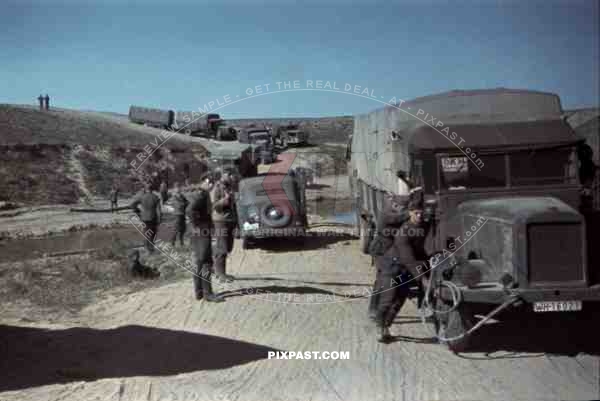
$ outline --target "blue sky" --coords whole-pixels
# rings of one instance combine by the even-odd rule
[[[130,104],[179,110],[193,110],[227,95],[243,97],[247,88],[270,83],[270,93],[276,89],[275,82],[298,80],[305,89],[307,80],[337,82],[338,87],[359,85],[386,99],[396,97],[404,100],[449,90],[497,87],[536,89],[560,94],[565,109],[600,106],[599,10],[597,1],[539,1],[531,2],[476,0],[449,3],[442,1],[308,1],[299,5],[289,1],[149,1],[145,2],[53,0],[26,1],[4,0],[0,23],[0,103],[33,103],[40,92],[49,93],[56,106],[126,113]],[[218,111],[224,118],[340,115],[361,113],[382,106],[370,99],[312,90],[281,93],[271,93],[229,105]]]

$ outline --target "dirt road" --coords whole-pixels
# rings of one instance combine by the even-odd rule
[[[292,245],[270,243],[270,248],[242,251],[238,241],[231,257],[229,271],[239,279],[227,288],[219,288],[226,295],[226,303],[210,304],[192,299],[192,279],[106,299],[83,310],[76,317],[33,321],[25,313],[4,318],[0,327],[2,346],[0,397],[1,401],[84,400],[328,400],[556,400],[595,399],[599,397],[598,347],[593,347],[573,318],[552,316],[554,323],[520,322],[482,330],[482,344],[478,352],[456,355],[434,341],[431,329],[421,324],[414,304],[408,304],[393,326],[393,335],[400,335],[394,343],[385,346],[376,341],[372,323],[366,318],[367,298],[351,298],[362,293],[371,285],[373,273],[369,258],[359,253],[357,240],[339,234],[335,237],[318,236],[308,240],[302,251]],[[299,360],[267,359],[268,351],[348,351],[350,360]]]

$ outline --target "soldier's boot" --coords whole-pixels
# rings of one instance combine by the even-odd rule
[[[194,277],[194,286],[195,300],[199,300],[203,299],[203,289],[201,281],[202,281],[202,278],[195,276]]]
[[[368,311],[368,315],[369,319],[374,320],[376,319],[377,315],[377,304],[378,294],[375,293],[371,295],[369,303]]]
[[[234,281],[234,276],[226,274],[226,267],[225,267],[227,255],[216,255],[214,263],[215,274],[216,278],[220,281],[224,281],[230,283]]]
[[[384,326],[380,326],[379,328],[378,326],[379,335],[377,339],[377,341],[382,343],[386,343],[386,344],[391,342],[392,338],[389,328],[390,327]]]
[[[224,298],[213,293],[212,286],[210,279],[202,279],[202,291],[204,300],[208,302],[224,302]]]

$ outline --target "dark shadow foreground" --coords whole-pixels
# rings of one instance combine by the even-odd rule
[[[78,328],[56,330],[0,325],[0,372],[0,392],[45,385],[85,380],[90,381],[112,377],[157,376],[171,375],[202,370],[223,369],[268,357],[268,352],[277,350],[267,347],[209,335],[139,326],[126,326],[108,330]]]
[[[497,351],[539,353],[570,356],[574,356],[580,353],[595,355],[600,355],[600,341],[598,341],[597,318],[597,308],[591,303],[584,303],[582,312],[555,312],[541,313],[527,312],[516,314],[503,315],[500,321],[485,325],[474,333],[468,352],[475,352],[492,353]]]
[[[319,233],[309,232],[303,237],[294,237],[284,238],[276,237],[268,239],[254,239],[254,247],[267,251],[277,253],[302,251],[324,249],[339,242],[344,242],[356,239],[355,237],[347,233],[343,232],[338,233],[330,231],[325,231]]]

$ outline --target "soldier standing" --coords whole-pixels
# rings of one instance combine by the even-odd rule
[[[375,258],[384,254],[387,249],[393,245],[394,239],[393,234],[398,232],[401,227],[409,218],[408,205],[411,199],[417,198],[421,203],[424,195],[421,187],[415,187],[414,183],[407,177],[405,171],[398,171],[397,174],[399,184],[398,193],[384,197],[382,212],[377,223],[378,232],[369,247],[369,253]],[[369,303],[369,318],[376,319],[379,296],[380,279],[381,271],[378,269],[373,288],[373,294]]]
[[[50,99],[48,94],[46,94],[44,98],[45,108],[47,110],[49,110],[49,101]]]
[[[41,93],[38,98],[40,110],[43,110],[44,108],[44,98]]]
[[[119,190],[117,186],[113,185],[110,192],[111,209],[111,213],[115,212],[115,211],[118,207],[118,200]]]
[[[378,341],[388,343],[391,338],[389,329],[396,315],[401,309],[409,294],[409,282],[414,279],[419,283],[422,272],[419,266],[424,264],[428,258],[424,246],[429,230],[429,225],[423,220],[423,198],[419,196],[412,199],[409,203],[409,219],[401,225],[400,229],[393,234],[393,243],[382,255],[375,258],[379,276],[379,298],[377,308],[376,323],[380,333]]]
[[[201,189],[192,196],[192,201],[188,209],[193,228],[191,239],[195,269],[196,269],[193,280],[196,299],[204,299],[209,302],[224,302],[223,298],[214,294],[212,289],[211,278],[213,271],[213,266],[211,242],[211,231],[213,227],[211,215],[211,203],[209,191]]]
[[[184,236],[186,229],[186,210],[188,206],[189,202],[185,196],[182,192],[178,182],[174,182],[174,195],[172,200],[172,204],[174,209],[174,214],[176,218],[175,225],[175,231],[172,240],[172,245],[175,246],[176,240],[179,235],[180,243],[183,248],[184,244]]]
[[[144,224],[144,236],[146,237],[145,246],[149,253],[154,252],[154,243],[157,233],[158,227],[162,219],[162,215],[160,199],[151,191],[152,185],[148,181],[145,185],[143,193],[135,199],[131,206]],[[139,211],[138,206],[142,208],[141,212]]]
[[[168,199],[168,189],[167,185],[165,181],[162,181],[160,185],[159,190],[162,202],[164,206],[164,204]]]
[[[232,189],[232,178],[230,173],[225,171],[216,171],[216,176],[221,175],[211,191],[212,215],[216,239],[216,244],[214,252],[215,272],[218,279],[230,282],[235,278],[230,275],[226,274],[226,263],[227,255],[232,251],[234,239],[234,233],[235,223],[234,218],[235,214],[234,195]]]

